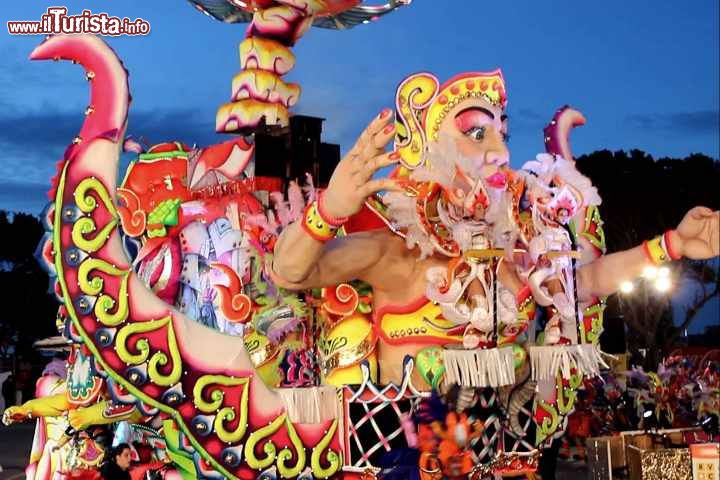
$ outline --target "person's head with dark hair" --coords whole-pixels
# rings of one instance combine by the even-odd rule
[[[109,460],[114,463],[118,466],[123,470],[128,470],[130,466],[132,454],[130,446],[126,443],[120,443],[111,449],[110,456]]]
[[[102,478],[105,480],[129,480],[130,478],[129,470],[132,459],[131,447],[126,443],[121,443],[109,449],[106,453],[106,461],[101,470]]]

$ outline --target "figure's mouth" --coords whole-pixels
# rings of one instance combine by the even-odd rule
[[[507,176],[501,172],[497,172],[492,175],[485,178],[487,183],[491,187],[500,189],[505,187],[507,184]]]

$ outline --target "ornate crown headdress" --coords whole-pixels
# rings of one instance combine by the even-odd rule
[[[450,110],[460,102],[468,98],[482,98],[495,106],[504,110],[507,104],[505,85],[501,69],[490,72],[469,72],[457,75],[441,85],[437,78],[432,73],[422,72],[409,76],[399,86],[396,93],[396,125],[395,150],[400,153],[403,166],[410,170],[422,165],[428,140],[436,141],[441,123]]]

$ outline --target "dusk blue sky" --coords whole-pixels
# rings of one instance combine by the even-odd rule
[[[376,22],[345,31],[311,29],[296,45],[297,66],[285,78],[302,84],[303,92],[296,112],[326,118],[325,141],[339,143],[345,152],[370,118],[386,106],[392,106],[396,85],[408,74],[427,69],[443,80],[461,71],[503,68],[509,99],[512,165],[519,166],[542,150],[542,128],[559,105],[570,104],[585,113],[589,124],[573,133],[572,146],[576,155],[600,149],[642,149],[657,157],[681,157],[695,151],[719,158],[719,13],[717,0],[694,0],[681,3],[662,0],[605,1],[599,2],[516,0],[501,2],[433,0],[418,0]],[[45,202],[45,193],[57,159],[79,129],[88,95],[82,69],[67,62],[31,62],[26,58],[41,36],[10,36],[4,27],[7,20],[38,20],[48,6],[61,4],[77,15],[85,8],[121,17],[143,18],[152,24],[150,36],[107,38],[129,70],[133,98],[128,133],[155,143],[176,139],[204,145],[228,138],[213,133],[216,107],[229,100],[232,76],[239,71],[238,44],[243,37],[245,25],[226,25],[203,15],[182,0],[65,1],[55,2],[26,0],[3,3],[0,43],[0,145],[3,151],[0,208],[38,213]]]

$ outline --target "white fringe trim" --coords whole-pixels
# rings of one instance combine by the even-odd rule
[[[557,373],[561,373],[563,378],[569,378],[571,368],[575,368],[584,375],[593,377],[599,374],[601,367],[609,368],[602,358],[598,347],[591,344],[577,345],[533,346],[529,348],[533,380],[555,380]]]
[[[494,349],[478,350],[447,349],[443,350],[446,381],[467,387],[498,387],[515,384],[515,375],[514,356],[511,348],[492,348]]]
[[[296,388],[279,388],[274,391],[279,394],[287,408],[288,415],[291,422],[295,423],[314,424],[337,418],[340,411],[340,401],[338,391],[334,386],[320,386],[318,387]]]

